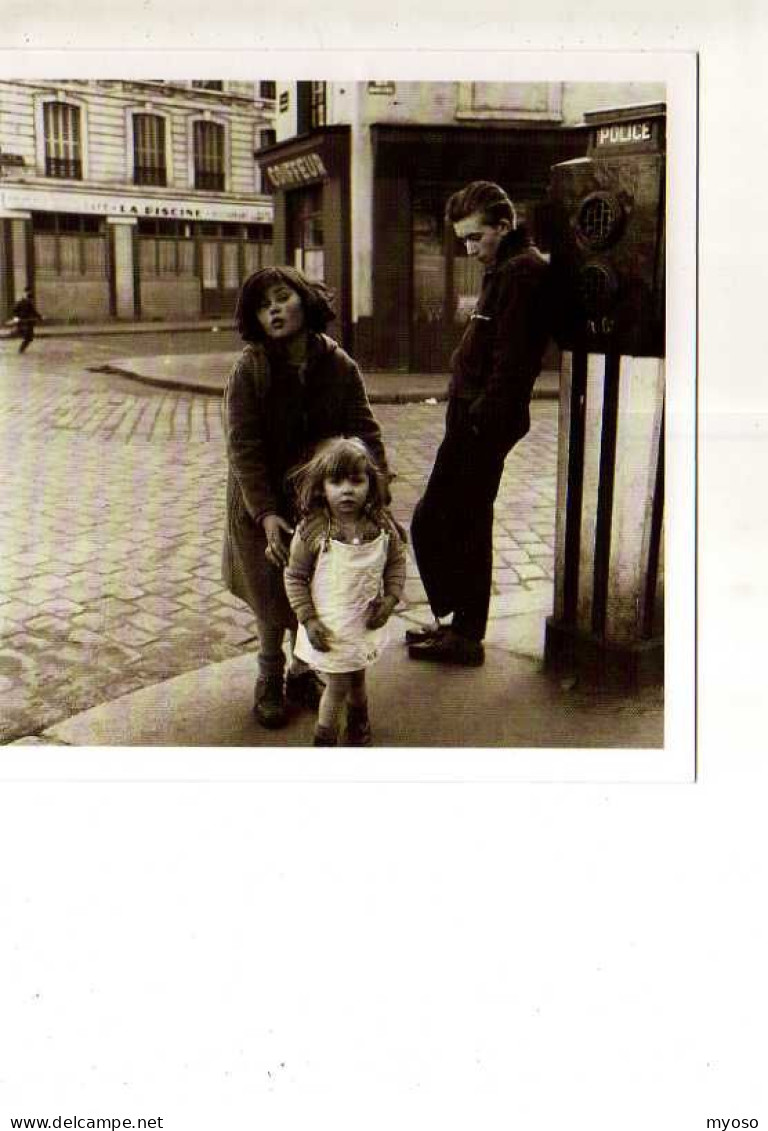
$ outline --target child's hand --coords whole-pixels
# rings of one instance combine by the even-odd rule
[[[268,514],[261,520],[267,542],[265,553],[268,561],[279,568],[285,567],[288,562],[288,547],[284,537],[290,537],[294,529],[280,516],[276,514]]]
[[[331,647],[330,641],[331,633],[319,618],[313,617],[304,622],[304,626],[311,644],[315,650],[322,652],[329,652]]]
[[[394,610],[397,600],[391,596],[377,597],[369,604],[366,619],[366,627],[370,629],[376,629],[384,626]]]

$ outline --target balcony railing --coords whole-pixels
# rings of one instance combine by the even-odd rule
[[[144,185],[165,187],[167,183],[167,176],[165,167],[136,166],[134,170],[134,183],[138,185]]]
[[[219,172],[206,171],[195,169],[195,189],[214,191],[224,191],[225,187],[225,175],[223,171]]]
[[[46,175],[50,177],[54,177],[66,179],[82,179],[82,161],[78,158],[67,158],[46,156]]]

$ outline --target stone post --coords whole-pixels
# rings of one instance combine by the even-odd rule
[[[113,287],[115,314],[118,319],[130,321],[135,319],[137,315],[134,256],[134,233],[136,226],[136,220],[132,218],[122,218],[108,217],[109,232],[112,243],[112,266],[113,278],[111,282]]]
[[[664,360],[659,358],[564,352],[561,371],[560,439],[558,467],[554,613],[546,623],[545,665],[559,672],[583,672],[603,683],[639,684],[663,679],[663,626]]]

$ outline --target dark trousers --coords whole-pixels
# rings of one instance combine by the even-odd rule
[[[442,618],[453,612],[452,627],[462,635],[479,642],[485,636],[491,592],[493,509],[507,455],[512,445],[494,437],[476,434],[470,426],[467,401],[452,399],[448,405],[445,436],[441,444],[424,494],[416,505],[411,526],[412,544],[421,579],[434,615]]]
[[[19,326],[18,332],[21,339],[21,342],[18,353],[23,353],[34,339],[34,324],[21,323]]]

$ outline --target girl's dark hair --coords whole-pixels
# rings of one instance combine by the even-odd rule
[[[257,313],[270,287],[283,284],[289,287],[299,295],[303,307],[307,329],[321,333],[336,316],[332,308],[333,293],[323,283],[311,281],[301,271],[289,266],[272,266],[262,268],[250,275],[243,284],[239,293],[235,313],[236,325],[243,340],[254,343],[269,340],[258,320]]]
[[[338,436],[321,443],[310,459],[290,472],[288,478],[294,487],[296,503],[300,513],[304,516],[325,508],[327,504],[324,492],[324,483],[326,479],[336,480],[364,469],[368,477],[369,489],[364,511],[375,518],[384,510],[387,487],[385,477],[363,441],[356,437],[344,437]]]
[[[445,218],[450,223],[455,223],[477,212],[481,214],[483,223],[495,225],[506,218],[514,227],[516,223],[516,213],[513,203],[502,188],[494,182],[476,181],[469,184],[449,198],[446,205]]]

